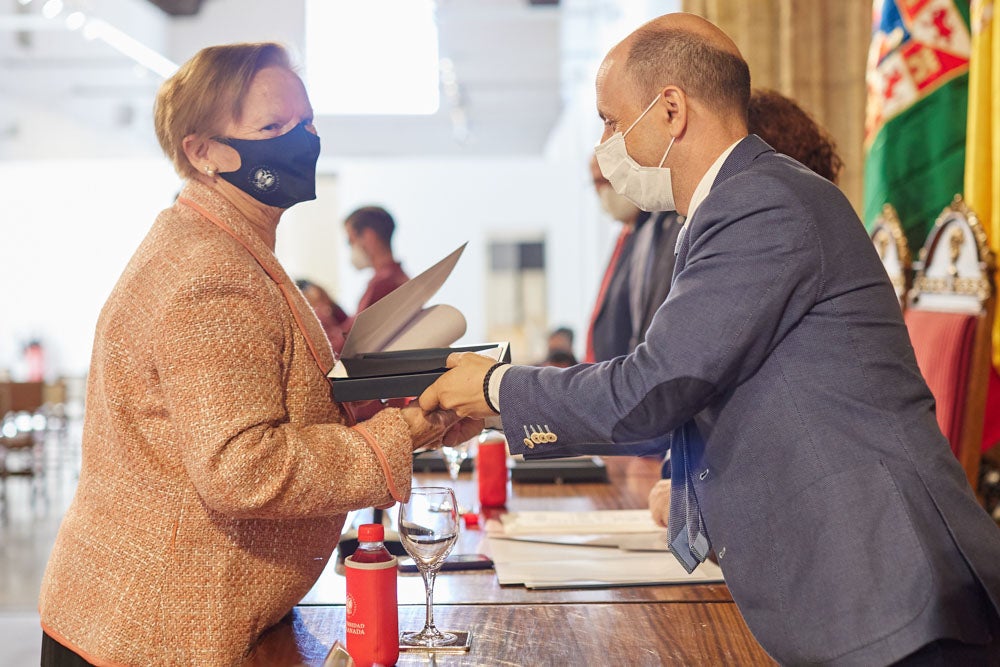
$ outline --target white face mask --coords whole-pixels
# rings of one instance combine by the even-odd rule
[[[595,147],[595,154],[602,173],[617,193],[627,198],[642,210],[650,212],[675,210],[670,169],[662,167],[674,140],[673,136],[658,167],[647,167],[639,165],[627,152],[625,137],[653,107],[659,99],[659,94],[624,133],[617,132]]]
[[[352,244],[350,244],[351,252],[351,262],[355,269],[362,270],[371,267],[371,262],[370,258],[357,242]]]
[[[619,194],[609,185],[602,185],[599,189],[599,197],[603,210],[610,215],[613,219],[626,224],[630,224],[634,223],[639,212],[639,208],[634,203],[624,196]]]

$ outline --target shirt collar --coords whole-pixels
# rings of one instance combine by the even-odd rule
[[[722,153],[709,168],[699,182],[692,196],[685,221],[689,221],[693,216],[697,208],[708,195],[714,182],[724,163],[736,146],[743,139],[741,138],[732,144]]]

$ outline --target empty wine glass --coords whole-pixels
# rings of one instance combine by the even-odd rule
[[[470,456],[470,448],[473,444],[478,443],[478,435],[468,440],[454,445],[443,445],[438,449],[446,464],[449,475],[453,482],[457,482],[460,471],[463,464]]]
[[[401,543],[406,551],[413,559],[424,580],[426,597],[426,620],[423,629],[417,632],[409,632],[401,634],[401,642],[405,645],[428,647],[453,645],[459,639],[455,634],[441,631],[435,627],[433,617],[433,587],[437,572],[452,549],[457,539],[459,528],[457,506],[453,490],[443,487],[416,487],[411,490],[409,502],[400,504],[399,517],[399,532]]]
[[[474,447],[481,441],[478,435],[463,442],[452,446],[442,445],[439,449],[440,454],[445,462],[448,473],[453,483],[457,483],[461,468],[464,462],[471,457],[475,455]],[[460,515],[465,514],[468,510],[459,503],[458,510]]]

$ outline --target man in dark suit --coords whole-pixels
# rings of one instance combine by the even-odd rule
[[[673,270],[675,245],[682,222],[674,211],[651,213],[643,211],[627,198],[617,193],[601,172],[595,157],[590,164],[595,190],[599,197],[602,209],[622,226],[601,283],[588,328],[584,361],[593,363],[607,360],[630,353],[643,341],[652,317],[668,293]]]
[[[919,372],[891,285],[852,206],[835,186],[746,133],[749,72],[734,43],[716,27],[692,15],[671,14],[642,26],[608,54],[597,77],[598,108],[607,127],[598,154],[608,180],[644,208],[675,208],[688,219],[679,241],[673,287],[635,353],[607,362],[564,369],[497,366],[477,354],[451,355],[451,369],[419,398],[425,411],[440,406],[468,415],[500,414],[513,453],[558,454],[598,449],[634,453],[655,448],[669,436],[673,473],[669,547],[681,563],[692,569],[714,548],[731,592],[754,636],[777,661],[795,664],[995,664],[998,659],[997,609],[1000,605],[1000,531],[977,503],[935,420],[933,399]]]
[[[600,199],[602,209],[621,227],[601,280],[586,334],[584,361],[591,363],[608,360],[631,352],[629,344],[632,333],[632,322],[630,314],[630,275],[637,232],[649,216],[630,201],[614,191],[606,178],[602,175],[596,160],[592,158],[590,166],[595,191]]]
[[[664,211],[650,214],[647,220],[637,229],[633,246],[629,282],[629,309],[631,325],[630,336],[627,351],[632,352],[644,340],[653,316],[665,300],[670,288],[675,261],[675,248],[683,220],[675,211]]]

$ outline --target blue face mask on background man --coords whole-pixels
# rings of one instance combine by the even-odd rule
[[[264,204],[284,209],[298,203],[315,199],[316,165],[320,152],[320,138],[305,128],[304,122],[283,135],[267,139],[255,140],[228,138],[223,137],[216,140],[235,149],[241,158],[241,167],[235,171],[217,173],[220,177]]]

